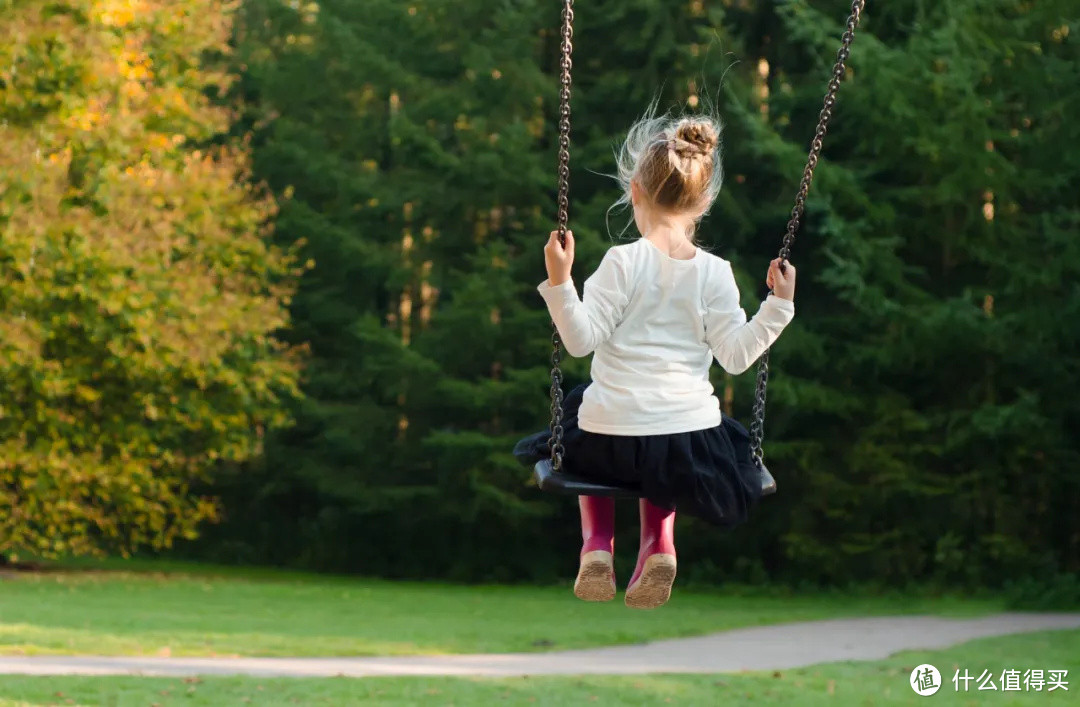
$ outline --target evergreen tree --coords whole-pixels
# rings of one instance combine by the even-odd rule
[[[1068,430],[1075,425],[1077,377],[1066,360],[1076,340],[1075,260],[1069,258],[1076,221],[1077,156],[1060,146],[1076,144],[1075,86],[1080,67],[1065,4],[967,1],[943,4],[891,3],[879,13],[873,6],[860,33],[817,179],[796,258],[803,265],[797,328],[780,346],[770,414],[780,488],[775,511],[784,517],[776,563],[788,576],[833,582],[856,578],[903,582],[913,578],[994,584],[1012,576],[1077,570],[1077,447]],[[740,119],[762,153],[765,183],[797,169],[792,147],[813,122],[814,96],[806,67],[824,76],[826,67],[807,58],[826,55],[842,29],[833,10],[826,14],[797,3],[780,6],[774,20],[788,42],[763,44],[760,50],[769,63],[770,109]],[[777,213],[787,202],[773,200],[760,213]]]
[[[1066,354],[1076,348],[1075,250],[1077,163],[1075,24],[1062,0],[1039,4],[976,0],[934,5],[905,1],[870,6],[860,28],[793,257],[801,272],[796,320],[774,348],[766,450],[781,493],[764,501],[753,523],[730,534],[681,524],[685,574],[700,579],[997,582],[1011,575],[1077,570],[1076,373]],[[207,547],[222,555],[379,573],[467,578],[546,577],[565,572],[578,526],[572,501],[538,495],[508,455],[514,437],[545,425],[549,325],[535,286],[543,277],[541,247],[552,224],[558,7],[540,3],[346,2],[293,5],[251,1],[238,43],[247,111],[239,129],[255,131],[255,169],[283,198],[277,230],[284,243],[302,237],[317,267],[306,275],[293,307],[293,341],[310,343],[313,361],[295,429],[274,439],[265,463],[238,475],[226,495],[233,521]],[[579,243],[575,275],[580,284],[621,231],[629,214],[607,213],[617,196],[611,149],[654,98],[661,110],[714,108],[724,121],[725,187],[699,233],[703,244],[733,262],[750,314],[762,298],[764,269],[779,247],[848,8],[847,2],[598,1],[578,6],[575,31],[571,224]],[[716,369],[714,380],[727,412],[749,423],[754,376],[731,377]],[[588,360],[569,360],[568,386],[587,378]],[[633,523],[618,544],[632,550]]]
[[[239,472],[226,492],[232,523],[203,546],[223,557],[249,557],[389,574],[476,574],[477,558],[455,556],[460,546],[504,539],[515,524],[530,539],[537,529],[523,519],[543,511],[524,501],[526,477],[508,454],[528,394],[543,386],[544,317],[530,298],[547,220],[539,209],[553,180],[545,152],[553,88],[540,70],[549,46],[537,27],[551,19],[530,3],[492,9],[489,3],[385,2],[357,4],[343,1],[289,7],[273,1],[249,3],[237,41],[246,113],[240,129],[254,131],[255,172],[283,197],[277,232],[284,241],[302,239],[315,267],[304,279],[293,305],[292,339],[310,346],[311,362],[296,427],[274,439],[264,464]],[[341,543],[341,537],[365,538],[363,542]]]

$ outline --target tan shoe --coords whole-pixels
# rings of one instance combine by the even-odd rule
[[[674,527],[675,515],[673,511],[655,505],[643,498],[639,502],[641,529],[637,565],[625,595],[625,603],[628,607],[638,609],[652,609],[663,605],[669,600],[676,573],[676,559],[674,541]]]
[[[612,553],[601,550],[585,552],[580,559],[579,571],[574,586],[574,595],[582,600],[596,602],[611,601],[616,595],[616,585]]]
[[[669,600],[676,573],[676,555],[659,553],[647,556],[639,572],[628,587],[625,596],[625,603],[627,607],[638,609],[652,609],[660,607]]]

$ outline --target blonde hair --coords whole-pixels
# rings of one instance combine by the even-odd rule
[[[654,207],[679,213],[692,213],[697,220],[706,214],[719,193],[723,176],[720,160],[720,135],[723,127],[718,119],[705,115],[675,117],[667,115],[657,116],[654,103],[630,129],[621,147],[616,153],[617,179],[624,193],[615,206],[625,206],[631,204],[631,183],[636,182]]]

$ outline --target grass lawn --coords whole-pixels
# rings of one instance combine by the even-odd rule
[[[1046,632],[977,640],[946,650],[904,652],[880,662],[830,664],[778,672],[685,676],[482,679],[443,678],[289,679],[239,678],[38,677],[0,676],[0,706],[27,705],[189,706],[250,705],[562,705],[567,704],[640,705],[676,704],[681,705],[835,705],[839,707],[924,704],[908,686],[908,675],[916,665],[929,662],[941,671],[943,684],[932,704],[961,705],[1063,705],[1080,703],[1080,630]],[[1001,692],[1000,673],[1004,669],[1068,669],[1068,692]],[[977,691],[977,682],[971,682],[969,693],[957,692],[951,680],[957,667],[977,676],[984,670],[993,671],[999,691]]]
[[[0,575],[0,654],[217,655],[285,656],[384,655],[553,650],[635,642],[700,634],[737,627],[832,617],[922,613],[971,616],[1001,610],[999,602],[946,597],[867,596],[847,594],[764,593],[754,590],[705,593],[675,590],[672,601],[659,612],[629,611],[619,599],[609,604],[589,604],[574,600],[569,587],[454,586],[429,583],[407,583],[161,563],[128,565],[112,562],[100,568]]]

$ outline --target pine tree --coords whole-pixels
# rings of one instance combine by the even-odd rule
[[[525,475],[508,454],[513,434],[521,429],[523,393],[543,387],[544,316],[529,299],[545,227],[537,205],[545,202],[552,179],[544,153],[553,87],[541,71],[543,38],[536,27],[550,18],[531,3],[493,10],[488,3],[386,2],[327,2],[291,8],[275,2],[250,2],[238,40],[238,61],[245,69],[240,95],[249,107],[240,128],[254,130],[255,172],[283,197],[277,232],[285,241],[302,239],[315,268],[305,276],[294,303],[292,340],[310,345],[311,361],[295,428],[274,439],[264,464],[239,472],[226,494],[232,522],[203,547],[316,566],[403,575],[474,573],[480,558],[454,556],[461,543],[495,539],[516,523],[532,538],[536,530],[521,519],[544,511],[523,501]],[[364,543],[336,543],[339,537],[364,537]]]
[[[860,29],[792,258],[801,271],[796,318],[773,351],[766,452],[781,489],[745,528],[727,534],[689,523],[680,534],[687,575],[702,579],[905,582],[913,579],[994,583],[1011,574],[1076,570],[1076,375],[1066,354],[1076,348],[1075,248],[1077,163],[1075,132],[1077,55],[1064,2],[1021,4],[996,0],[943,3],[898,2],[870,6]],[[247,111],[239,131],[254,130],[255,169],[283,198],[277,229],[283,244],[302,237],[315,264],[294,302],[292,340],[311,344],[312,363],[295,429],[274,438],[265,463],[238,473],[226,495],[232,522],[207,546],[224,555],[397,575],[469,578],[544,577],[563,571],[576,528],[572,502],[537,495],[508,454],[515,437],[545,424],[549,324],[534,285],[543,278],[541,247],[552,224],[558,7],[539,3],[366,2],[288,5],[250,2],[237,46]],[[612,147],[654,98],[662,111],[715,109],[724,121],[725,189],[699,232],[704,245],[733,262],[749,314],[764,295],[762,277],[783,236],[849,2],[599,1],[579,6],[575,31],[571,224],[579,243],[575,277],[584,280],[620,233],[627,214],[613,214]],[[749,423],[754,378],[715,371],[725,411]],[[569,386],[588,377],[587,359],[566,362]]]
[[[1062,359],[1076,340],[1076,291],[1065,284],[1076,276],[1066,233],[1076,227],[1077,158],[1059,147],[1075,143],[1077,126],[1064,117],[1076,106],[1077,51],[1069,41],[1064,3],[1026,4],[972,1],[943,4],[891,3],[880,12],[872,7],[858,39],[798,247],[797,260],[803,264],[796,335],[781,343],[771,407],[774,452],[789,474],[780,476],[779,513],[789,516],[781,538],[785,574],[833,582],[851,578],[903,582],[915,578],[995,584],[1010,576],[1075,571],[1078,561],[1075,518],[1077,446],[1068,433],[1077,379]],[[842,29],[832,17],[795,2],[781,7],[775,19],[791,41],[768,55],[773,95],[768,115],[746,123],[765,153],[768,172],[791,163],[792,125],[812,123],[795,105],[815,106],[810,95],[786,86],[806,86],[807,55],[825,55]]]

